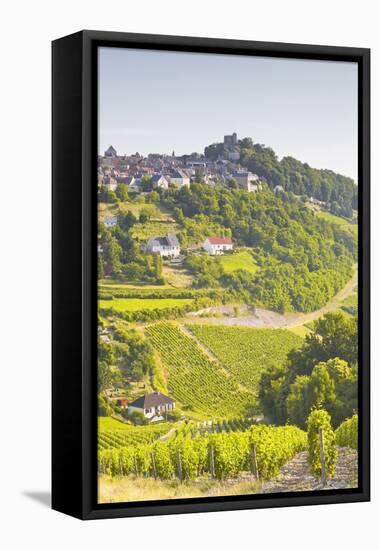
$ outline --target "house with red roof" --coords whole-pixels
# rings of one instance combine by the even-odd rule
[[[206,252],[211,255],[218,255],[222,254],[226,251],[232,251],[234,246],[232,240],[228,237],[218,237],[215,236],[211,237],[207,237],[203,243],[203,247]]]

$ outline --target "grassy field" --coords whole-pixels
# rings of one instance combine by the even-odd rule
[[[358,224],[350,221],[344,218],[335,215],[329,212],[324,211],[320,210],[315,214],[319,217],[344,228],[351,232],[354,236],[358,237]]]
[[[162,272],[165,282],[169,287],[178,288],[189,288],[192,284],[193,278],[188,271],[181,267],[176,267],[168,266],[164,265]]]
[[[238,416],[243,416],[247,405],[252,399],[251,393],[239,386],[232,376],[228,374],[218,361],[212,361],[209,357],[200,347],[194,338],[186,334],[174,323],[162,322],[147,327],[145,331],[149,339],[159,355],[168,372],[168,386],[174,398],[180,402],[185,414],[195,413],[205,419],[228,418],[234,418]]]
[[[132,236],[140,240],[146,240],[151,237],[158,236],[164,236],[168,233],[176,234],[178,232],[179,228],[176,223],[163,220],[150,220],[143,224],[139,223],[134,225],[131,231]]]
[[[305,325],[297,325],[299,326],[289,327],[288,331],[289,330],[298,336],[302,338],[304,338],[313,331]]]
[[[132,212],[138,220],[141,211],[147,212],[151,219],[145,223],[136,223],[131,232],[134,237],[140,240],[146,240],[153,236],[163,236],[169,233],[176,233],[179,228],[171,216],[171,213],[153,204],[148,204],[141,202],[126,202],[114,204],[99,203],[98,208],[99,221],[103,221],[106,216],[114,215],[116,216],[122,213]]]
[[[259,492],[261,485],[252,476],[250,480],[236,480],[235,482],[225,481],[225,482],[207,479],[181,482],[177,480],[171,480],[165,481],[139,477],[131,476],[121,478],[106,476],[99,476],[98,482],[99,496],[99,503],[126,502],[183,498],[232,495],[251,494]]]
[[[345,313],[352,315],[356,315],[358,311],[358,295],[357,291],[355,291],[341,302],[340,309]]]
[[[99,309],[111,309],[116,312],[132,312],[144,310],[163,309],[167,309],[184,306],[193,303],[192,299],[180,298],[182,299],[170,298],[115,298],[112,300],[99,300]]]
[[[190,325],[189,328],[220,361],[232,375],[234,379],[248,388],[256,398],[258,394],[258,387],[261,374],[269,367],[283,364],[290,350],[300,346],[302,342],[299,336],[287,330],[279,329],[262,329],[216,325]]]
[[[252,274],[255,274],[258,268],[255,262],[251,253],[246,250],[238,252],[237,253],[224,255],[220,257],[221,263],[225,271],[225,272],[229,273],[241,269],[247,271]]]
[[[147,291],[151,290],[155,290],[170,289],[169,285],[155,285],[144,283],[139,283],[133,282],[131,283],[108,278],[99,280],[98,287],[99,291],[104,290],[112,290],[117,291],[141,289]]]

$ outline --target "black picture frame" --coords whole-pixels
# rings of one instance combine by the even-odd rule
[[[370,180],[370,50],[361,48],[309,45],[94,31],[85,30],[52,42],[52,137],[53,223],[52,362],[52,508],[81,519],[88,519],[293,506],[366,501],[370,499]],[[343,61],[355,61],[358,65],[358,122],[359,144],[358,158],[359,204],[359,431],[359,485],[357,489],[186,499],[149,502],[110,504],[97,504],[96,464],[97,446],[96,361],[97,334],[96,301],[97,297],[96,262],[97,74],[97,50],[99,46],[177,51]]]

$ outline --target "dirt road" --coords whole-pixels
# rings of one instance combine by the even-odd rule
[[[239,326],[265,328],[286,328],[300,326],[315,320],[329,312],[338,308],[342,301],[352,293],[357,285],[357,271],[343,289],[336,294],[325,306],[316,311],[308,313],[294,313],[282,314],[265,309],[257,308],[252,312],[245,306],[241,306],[241,315],[237,317],[233,316],[233,305],[217,306],[187,316],[186,321],[192,323],[205,323],[220,324],[230,326]]]
[[[343,448],[339,447],[335,473],[332,479],[329,479],[325,487],[311,474],[308,462],[308,452],[306,451],[299,453],[283,467],[278,477],[263,484],[261,492],[266,493],[296,491],[328,489],[339,489],[356,487],[358,476],[358,460],[357,451],[347,448]]]

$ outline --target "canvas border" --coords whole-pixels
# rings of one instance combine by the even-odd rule
[[[360,48],[263,42],[94,31],[82,31],[53,42],[53,497],[53,508],[83,519],[90,519],[263,508],[366,501],[370,499],[370,199],[370,50]],[[194,498],[151,502],[97,504],[97,421],[96,382],[97,326],[97,223],[96,184],[97,162],[97,51],[100,46],[221,54],[343,61],[358,63],[358,103],[359,259],[359,427],[359,488],[355,489],[225,497]],[[71,181],[64,194],[62,183],[68,172],[64,162],[71,161]],[[64,195],[76,188],[82,191],[78,201]],[[75,223],[68,224],[61,213],[66,207]],[[67,322],[74,328],[69,343],[65,342]],[[67,94],[75,108],[70,110],[61,98]],[[74,298],[66,305],[63,289]],[[69,412],[64,396],[71,393]],[[77,61],[74,73],[72,69],[73,58]],[[65,258],[66,273],[61,272]]]

